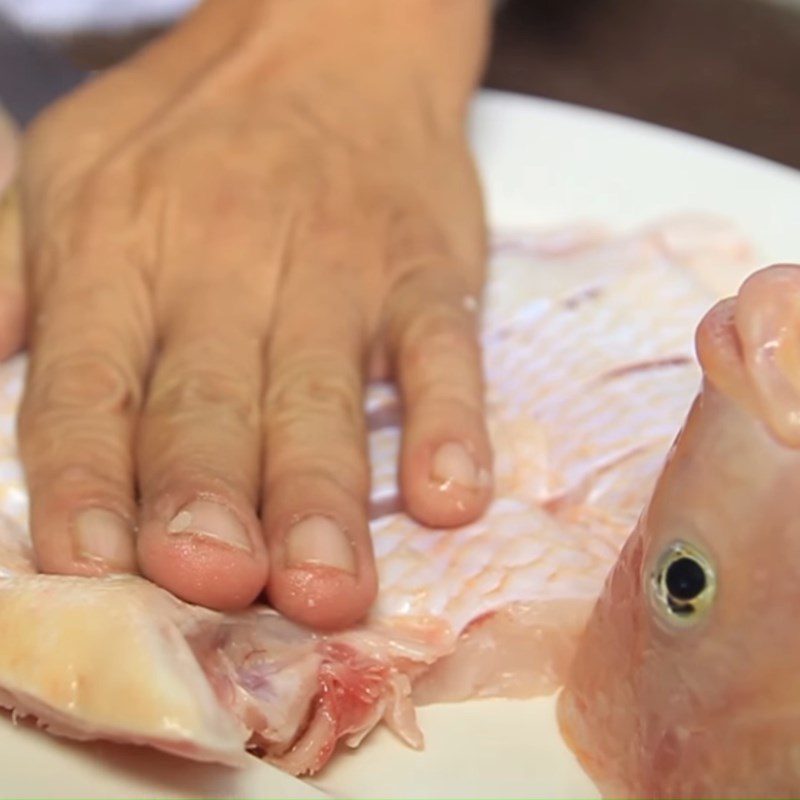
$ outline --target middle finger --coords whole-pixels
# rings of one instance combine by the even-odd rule
[[[261,340],[256,319],[249,321],[241,309],[241,297],[218,285],[199,289],[165,331],[163,344],[150,384],[141,420],[138,441],[138,472],[141,494],[141,526],[138,544],[140,567],[149,578],[190,602],[225,609],[245,607],[265,588],[267,556],[256,513],[260,456],[258,400],[261,386]]]

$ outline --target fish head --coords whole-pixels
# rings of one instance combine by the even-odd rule
[[[795,796],[800,784],[800,577],[800,266],[778,265],[752,275],[733,298],[721,302],[707,314],[697,332],[697,348],[704,374],[702,387],[668,457],[649,504],[611,572],[583,636],[559,705],[562,729],[588,771],[606,793],[622,796]]]

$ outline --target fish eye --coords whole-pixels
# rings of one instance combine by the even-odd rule
[[[716,589],[716,577],[709,558],[697,548],[684,542],[676,542],[669,546],[659,560],[653,573],[651,583],[652,595],[657,609],[672,622],[683,624],[692,624],[700,619],[711,606]]]

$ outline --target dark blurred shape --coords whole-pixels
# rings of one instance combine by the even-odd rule
[[[27,37],[0,16],[0,101],[20,124],[26,124],[43,107],[83,81],[87,73],[74,65],[54,48],[44,42]]]
[[[61,42],[62,49],[80,66],[89,69],[104,69],[130,56],[168,28],[164,25],[149,25],[136,27],[128,30],[104,32],[80,32],[64,37]]]
[[[509,0],[498,16],[493,53],[486,78],[487,86],[547,97],[607,110],[685,131],[800,167],[800,14],[790,7],[761,0]]]
[[[485,83],[491,87],[547,97],[607,110],[693,133],[800,168],[800,12],[769,0],[508,0],[498,14],[493,51]],[[49,45],[23,37],[0,18],[0,98],[22,123],[28,121],[40,107],[82,81],[82,68],[102,68],[133,52],[159,31],[155,28],[144,28],[112,34],[82,34]]]

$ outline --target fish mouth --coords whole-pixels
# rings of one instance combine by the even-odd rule
[[[708,312],[699,326],[696,339],[697,352],[707,381],[766,423],[775,437],[792,448],[800,448],[800,265],[781,264],[769,267],[753,274],[745,281],[736,297],[721,301]]]

